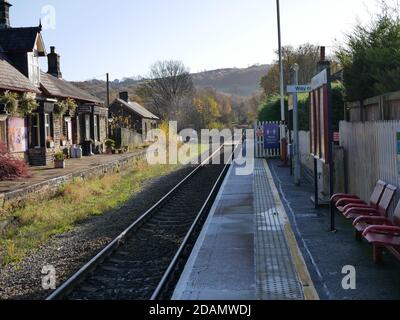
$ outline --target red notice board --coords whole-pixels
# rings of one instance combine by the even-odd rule
[[[329,110],[328,87],[328,74],[326,69],[314,77],[311,84],[312,90],[310,93],[310,152],[312,156],[328,164],[330,155],[329,154]]]

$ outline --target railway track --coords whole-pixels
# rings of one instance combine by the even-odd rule
[[[223,145],[218,154],[214,154],[195,169],[173,189],[97,255],[48,297],[47,300],[148,300],[169,299],[199,234],[221,184],[229,167],[221,157],[221,165],[214,165],[208,164],[213,157],[219,156],[223,157]]]

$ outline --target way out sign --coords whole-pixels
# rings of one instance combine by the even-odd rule
[[[291,85],[287,86],[287,92],[290,93],[307,93],[311,92],[312,88],[311,85]]]

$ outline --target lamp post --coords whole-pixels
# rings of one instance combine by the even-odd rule
[[[284,88],[283,67],[282,51],[281,36],[281,29],[280,8],[280,1],[276,0],[277,10],[277,14],[278,36],[278,50],[279,54],[280,76],[280,87],[281,109],[281,115],[282,127],[284,127],[285,121],[285,115],[284,94]],[[286,132],[283,128],[282,132],[283,131],[282,137],[286,137]]]
[[[300,178],[301,173],[300,169],[299,138],[299,123],[298,100],[298,94],[294,92],[293,97],[293,120],[294,142],[294,161],[295,165],[294,172],[294,177],[295,185],[298,186],[300,185]],[[292,68],[294,69],[295,75],[294,84],[297,85],[299,84],[298,76],[299,74],[299,64],[295,63]]]

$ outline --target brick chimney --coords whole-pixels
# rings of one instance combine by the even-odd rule
[[[60,70],[60,55],[56,53],[55,48],[56,47],[52,46],[50,47],[51,51],[47,56],[48,58],[48,74],[58,78],[62,78],[62,74]]]
[[[321,46],[320,49],[320,60],[317,65],[317,71],[320,72],[324,70],[325,69],[330,68],[330,61],[326,60],[326,48],[325,46]]]
[[[11,27],[9,14],[9,10],[12,5],[6,0],[0,0],[0,29],[12,28]]]
[[[129,102],[129,95],[127,91],[124,91],[119,93],[119,97],[120,99],[126,101],[124,102]]]

